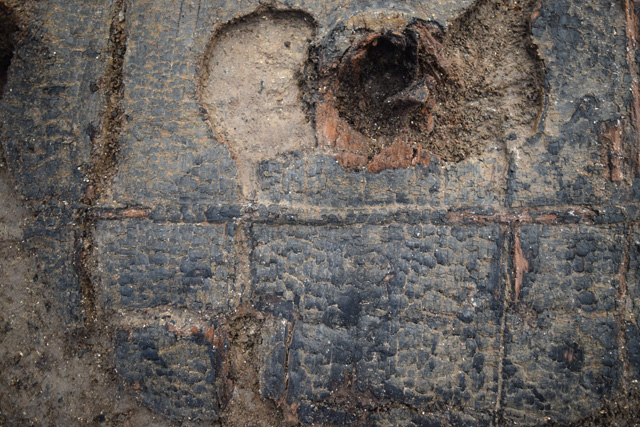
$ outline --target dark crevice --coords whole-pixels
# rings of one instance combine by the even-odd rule
[[[78,225],[75,230],[74,257],[74,269],[78,279],[81,293],[81,300],[83,321],[86,327],[94,324],[97,319],[96,314],[96,294],[91,275],[92,268],[91,264],[92,260],[91,254],[93,249],[93,239],[92,230],[93,224],[89,216],[84,209],[79,213],[79,217],[76,222]]]
[[[500,425],[504,423],[504,412],[502,406],[505,392],[504,383],[504,379],[502,375],[503,365],[507,354],[505,342],[507,332],[506,316],[510,305],[511,293],[511,284],[514,276],[513,263],[513,259],[510,255],[514,244],[514,236],[517,231],[515,227],[511,227],[501,226],[498,241],[498,276],[499,286],[497,286],[494,296],[496,300],[502,299],[502,306],[500,318],[499,352],[498,367],[498,376],[495,407],[492,414],[494,425]]]
[[[90,87],[92,91],[102,90],[104,94],[104,108],[99,130],[91,126],[87,129],[91,142],[91,156],[92,164],[89,176],[89,182],[83,202],[87,205],[93,205],[103,192],[106,185],[115,174],[119,149],[119,136],[124,120],[122,101],[124,91],[123,76],[123,67],[126,50],[125,14],[126,10],[124,0],[117,0],[112,16],[109,41],[110,53],[110,60],[104,76],[99,83]],[[81,290],[83,315],[86,328],[94,325],[97,320],[96,303],[96,293],[91,273],[92,269],[93,233],[94,221],[86,208],[77,213],[77,227],[75,231],[74,266]]]
[[[123,74],[124,60],[127,48],[127,36],[125,28],[126,20],[126,6],[124,0],[117,0],[111,21],[109,42],[110,50],[110,61],[104,76],[98,86],[103,91],[105,104],[99,130],[89,129],[92,144],[91,149],[92,167],[89,178],[90,181],[86,192],[85,203],[91,205],[97,200],[104,191],[106,186],[116,173],[119,150],[119,137],[125,118],[124,109],[122,105],[124,90]]]
[[[289,377],[291,361],[290,354],[291,346],[293,341],[297,320],[295,316],[288,326],[287,337],[285,345],[285,353],[284,366],[285,378],[284,393],[283,398],[285,402],[288,398],[290,386],[290,379]]]
[[[2,98],[4,94],[4,88],[6,84],[8,71],[13,55],[13,50],[8,51],[0,49],[0,98]]]
[[[0,100],[3,97],[9,69],[14,52],[15,46],[14,38],[17,31],[17,27],[12,17],[11,9],[0,3]],[[4,148],[0,142],[0,168],[5,166]]]
[[[506,153],[508,167],[507,172],[506,192],[505,199],[505,208],[512,208],[515,201],[518,189],[517,185],[518,171],[518,166],[517,161],[513,152]]]
[[[10,9],[2,4],[0,4],[0,98],[2,98],[7,80],[7,76],[13,55],[15,46],[14,42],[14,38],[17,28],[12,18],[12,14]]]
[[[341,60],[336,91],[337,99],[336,107],[340,115],[364,135],[373,137],[396,134],[399,127],[406,126],[410,120],[418,120],[416,113],[420,118],[431,109],[430,101],[434,100],[436,83],[441,81],[446,73],[446,61],[439,53],[441,49],[439,42],[443,32],[433,23],[416,20],[401,31],[389,31],[363,35],[345,54]]]
[[[339,100],[338,109],[343,116],[348,116],[354,109],[356,114],[370,114],[375,111],[385,109],[385,101],[390,97],[406,89],[410,82],[414,78],[417,66],[416,45],[410,43],[405,39],[390,32],[389,34],[382,34],[373,40],[365,46],[358,47],[355,52],[347,53],[353,57],[341,70],[343,75],[338,93]],[[386,118],[390,118],[385,110],[376,120],[381,123]]]

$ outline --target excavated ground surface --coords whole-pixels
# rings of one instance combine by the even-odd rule
[[[322,102],[334,103],[341,117],[366,138],[368,162],[399,139],[408,140],[413,147],[423,149],[446,161],[457,162],[469,156],[481,154],[490,142],[515,133],[522,137],[529,137],[536,132],[543,101],[543,65],[532,43],[530,34],[531,18],[537,2],[495,2],[481,1],[454,21],[445,31],[435,23],[428,21],[411,21],[403,28],[385,28],[375,31],[367,27],[351,31],[353,46],[340,57],[335,59],[339,66],[326,59],[313,58],[320,81],[314,82],[314,75],[306,76],[308,89],[325,88]]]
[[[242,1],[161,3],[155,0],[23,2],[0,0],[0,401],[1,425],[225,425],[249,426],[338,425],[635,425],[640,417],[637,379],[640,374],[640,93],[637,61],[640,7],[633,2],[552,0],[538,3],[495,0],[404,1],[385,6],[357,0],[275,2]]]

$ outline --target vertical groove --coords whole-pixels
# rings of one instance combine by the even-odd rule
[[[513,263],[509,256],[511,252],[511,243],[513,231],[503,226],[500,227],[499,250],[500,281],[502,302],[502,310],[500,322],[499,351],[498,364],[496,402],[493,417],[493,425],[502,425],[502,403],[504,390],[503,377],[502,373],[504,360],[506,356],[506,347],[505,343],[506,329],[506,319],[509,306],[511,276],[511,270]]]
[[[115,174],[119,144],[119,136],[124,118],[122,103],[124,89],[123,80],[123,67],[126,50],[125,15],[126,10],[124,0],[116,0],[112,14],[109,35],[110,60],[101,83],[105,102],[99,130],[91,129],[91,169],[88,177],[89,181],[83,202],[88,205],[93,205],[103,191],[106,184]],[[79,281],[85,326],[91,325],[97,320],[96,303],[96,293],[91,274],[91,270],[93,246],[93,230],[94,222],[88,214],[87,209],[81,209],[76,213],[78,226],[75,231],[74,266]]]
[[[625,0],[626,29],[627,43],[627,60],[632,81],[631,86],[632,97],[633,96],[631,109],[632,123],[634,130],[635,153],[633,162],[635,167],[636,174],[640,174],[640,82],[637,80],[639,75],[635,58],[637,49],[638,37],[638,17],[635,11],[635,2],[632,0]]]
[[[504,207],[509,208],[513,207],[515,196],[517,189],[517,165],[513,151],[505,149],[505,154],[507,167],[506,188],[505,200]]]
[[[289,408],[287,404],[286,404],[289,392],[290,382],[290,372],[289,368],[290,364],[290,350],[294,335],[297,319],[295,313],[292,321],[288,323],[287,340],[285,350],[284,370],[285,376],[285,383],[284,392],[282,398],[281,407],[286,408],[289,410],[295,409],[293,408]],[[295,419],[295,414],[287,414],[291,417]]]
[[[235,238],[235,256],[237,260],[234,288],[231,293],[240,294],[237,300],[232,300],[232,305],[229,309],[228,338],[230,343],[227,356],[229,373],[229,390],[220,404],[221,411],[220,420],[221,425],[237,425],[238,420],[245,416],[246,406],[246,399],[250,399],[256,413],[261,414],[267,414],[275,420],[280,416],[274,403],[262,397],[260,387],[260,377],[262,342],[265,325],[265,319],[262,313],[256,311],[253,305],[253,293],[251,267],[251,255],[254,245],[252,239],[252,223],[246,214],[236,223]],[[259,425],[265,420],[251,419]]]
[[[84,202],[92,206],[103,192],[106,185],[115,175],[119,151],[119,139],[125,116],[122,103],[124,92],[123,72],[125,55],[127,48],[127,35],[125,30],[126,16],[126,6],[123,0],[116,0],[111,20],[109,39],[110,60],[100,86],[104,93],[104,107],[99,130],[93,133],[91,151],[92,165]]]
[[[243,305],[250,306],[253,295],[253,290],[251,284],[251,259],[252,245],[248,238],[252,233],[252,223],[244,217],[238,221],[235,237],[236,253],[237,259],[236,284],[234,291],[240,293],[239,305]]]
[[[89,326],[97,320],[96,313],[96,299],[95,290],[90,273],[91,255],[93,248],[93,237],[92,233],[93,223],[87,214],[87,210],[82,210],[77,213],[77,226],[74,231],[75,238],[74,247],[74,269],[78,278],[80,288],[83,319],[85,326]]]
[[[636,176],[640,176],[640,87],[638,66],[636,62],[636,55],[638,47],[639,29],[639,21],[635,8],[636,2],[632,0],[625,0],[624,4],[626,21],[627,51],[627,59],[631,81],[632,102],[631,107],[631,122],[634,135],[635,150],[633,164]],[[626,326],[632,313],[632,302],[629,298],[626,277],[629,268],[632,233],[632,226],[628,223],[625,228],[623,253],[619,271],[619,281],[618,298],[619,304],[616,315],[619,330],[618,337],[619,358],[622,364],[622,391],[626,396],[629,392],[630,382],[632,380],[627,352]]]

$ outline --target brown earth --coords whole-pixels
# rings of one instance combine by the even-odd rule
[[[6,170],[6,165],[0,159],[0,425],[49,425],[53,422],[58,425],[75,425],[103,423],[138,426],[171,425],[166,420],[142,406],[120,387],[110,354],[113,347],[102,325],[98,324],[84,330],[71,330],[66,327],[67,323],[50,303],[55,299],[46,287],[46,281],[39,279],[38,259],[23,246],[23,223],[31,218],[31,213],[24,207]]]
[[[245,196],[250,197],[255,190],[253,186],[255,165],[260,161],[294,149],[308,149],[316,146],[312,127],[306,119],[299,102],[300,92],[295,79],[307,55],[310,41],[314,34],[313,20],[304,14],[293,12],[272,12],[268,10],[260,10],[251,15],[225,25],[218,30],[209,47],[203,63],[203,73],[199,90],[200,100],[215,134],[228,146],[237,165]]]
[[[543,67],[530,38],[530,22],[537,2],[481,1],[453,23],[445,33],[430,22],[410,20],[404,27],[378,29],[374,32],[368,27],[354,31],[352,46],[337,63],[319,65],[319,83],[304,82],[310,92],[320,88],[321,98],[316,107],[315,119],[320,145],[324,142],[332,146],[341,164],[348,169],[366,168],[374,173],[386,168],[407,167],[422,162],[418,153],[432,153],[443,161],[457,162],[482,153],[487,143],[508,136],[513,139],[531,136],[535,133],[542,106],[543,95],[542,80]],[[393,160],[381,164],[382,159],[388,158],[388,148],[397,144],[410,150],[398,148]],[[319,59],[312,58],[312,62],[321,63]],[[306,79],[313,81],[313,74]]]

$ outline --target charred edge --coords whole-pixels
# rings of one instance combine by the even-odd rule
[[[501,226],[500,230],[498,252],[499,260],[499,264],[503,270],[500,273],[500,281],[501,285],[498,288],[501,295],[495,297],[502,298],[503,303],[500,324],[499,349],[496,401],[493,416],[493,425],[503,425],[503,412],[501,407],[504,393],[503,378],[502,370],[506,353],[505,339],[506,333],[506,318],[509,305],[511,276],[512,267],[511,263],[511,259],[508,255],[512,244],[513,234],[505,226]],[[508,264],[504,267],[505,262]]]
[[[638,41],[639,37],[638,30],[639,20],[635,10],[635,2],[632,0],[625,0],[624,4],[626,17],[627,53],[627,60],[630,74],[632,78],[632,85],[631,89],[632,93],[632,125],[634,129],[635,152],[634,159],[635,168],[636,175],[640,175],[640,82],[638,81],[640,75],[635,58],[638,47]]]
[[[77,227],[75,231],[74,254],[74,269],[80,286],[82,310],[84,316],[83,320],[86,328],[90,326],[96,321],[96,294],[90,272],[91,254],[93,249],[92,222],[84,210],[78,213]]]
[[[126,18],[126,8],[124,0],[116,0],[116,6],[112,16],[109,41],[110,47],[110,62],[101,83],[104,92],[105,106],[101,121],[100,132],[92,138],[91,155],[93,162],[84,202],[90,206],[100,196],[106,183],[115,175],[119,149],[119,137],[125,118],[122,102],[124,93],[123,72],[124,59],[127,48],[127,37],[125,29]]]

